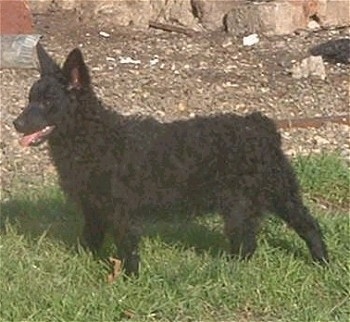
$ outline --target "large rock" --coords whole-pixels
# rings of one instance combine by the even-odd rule
[[[47,12],[50,7],[52,6],[54,1],[52,0],[29,0],[29,5],[32,13],[37,14],[41,14]]]
[[[178,25],[186,26],[191,28],[195,28],[197,24],[197,19],[193,14],[190,0],[170,0],[172,1],[164,0],[150,0],[150,19],[159,22],[174,23]]]
[[[95,0],[91,1],[81,0],[29,0],[30,6],[33,13],[42,13],[53,7],[68,10],[76,10],[81,18],[87,22],[91,19],[96,19],[104,25],[114,26],[123,25],[131,25],[148,28],[149,20],[160,22],[174,23],[193,28],[197,26],[198,20],[206,30],[214,30],[222,27],[224,23],[229,33],[236,35],[243,35],[254,32],[270,34],[288,34],[299,28],[307,28],[310,17],[317,19],[320,24],[326,26],[342,26],[350,24],[350,0],[256,0],[252,1],[242,0],[111,0]]]
[[[190,0],[125,0],[121,1],[111,0],[95,0],[91,1],[77,0],[30,0],[31,10],[35,13],[42,13],[53,7],[65,10],[76,10],[82,19],[87,22],[91,19],[97,19],[102,25],[115,26],[126,26],[131,25],[144,28],[148,27],[149,21],[154,19],[158,22],[174,23],[180,25],[195,28],[197,21],[196,17],[192,14],[192,8]]]
[[[149,1],[128,0],[122,1],[100,0],[93,1],[85,1],[82,5],[82,16],[83,20],[87,20],[92,19],[100,21],[101,25],[112,26],[125,26],[132,25],[140,27],[147,27],[150,17],[150,5]]]
[[[56,8],[62,9],[65,10],[79,10],[81,7],[84,0],[29,0],[29,5],[32,12],[36,14],[36,13],[41,14],[46,12],[51,9]]]
[[[125,26],[132,25],[138,27],[148,27],[149,21],[154,20],[160,22],[174,23],[180,25],[192,27],[196,24],[196,20],[192,13],[192,9],[190,4],[190,0],[174,0],[170,1],[164,0],[145,0],[141,1],[137,0],[119,1],[104,0],[94,1],[95,2],[88,1],[84,6],[84,12],[83,16],[87,16],[92,15],[100,19],[103,24],[115,26]]]
[[[281,35],[291,33],[298,29],[302,29],[307,28],[310,20],[315,19],[323,26],[344,26],[350,24],[350,0],[275,0],[277,1],[245,3],[232,9],[227,15],[225,21],[226,28],[229,33],[235,35],[240,36],[251,33],[263,33],[269,35]]]
[[[217,1],[209,0],[191,0],[191,3],[194,15],[199,19],[199,21],[205,29],[211,30],[215,30],[219,28],[223,27],[223,22],[224,18],[229,11],[234,8],[239,6],[246,1],[242,0],[215,0]]]
[[[251,3],[238,6],[230,11],[227,15],[225,21],[227,32],[233,35],[240,36],[252,33],[263,33],[267,35],[280,35],[290,33],[300,28],[306,28],[310,17],[315,15],[317,6],[316,0],[300,0],[296,1],[290,0],[278,0],[273,2]]]
[[[56,6],[64,10],[75,10],[73,9],[79,10],[84,2],[84,0],[55,0],[52,2],[54,2]]]
[[[350,25],[350,0],[319,0],[319,6],[316,14],[320,21],[321,25],[326,26],[346,26]]]

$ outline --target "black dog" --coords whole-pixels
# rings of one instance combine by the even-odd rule
[[[328,262],[327,250],[318,224],[303,204],[295,174],[290,164],[281,149],[281,139],[272,120],[258,113],[253,113],[245,117],[230,115],[203,117],[163,124],[151,118],[126,117],[106,109],[96,97],[91,86],[89,73],[80,51],[76,48],[70,53],[61,70],[39,44],[38,51],[42,77],[31,87],[28,105],[14,123],[15,128],[24,135],[20,142],[24,146],[36,145],[47,139],[52,159],[57,169],[62,187],[66,194],[80,206],[85,218],[84,236],[88,246],[95,252],[102,245],[106,227],[112,227],[119,254],[127,273],[137,272],[139,263],[138,246],[140,235],[140,217],[144,214],[170,210],[180,201],[189,212],[200,212],[217,211],[223,216],[226,234],[230,242],[232,253],[248,258],[254,253],[259,222],[265,212],[272,212],[288,223],[306,243],[314,260],[321,262]]]

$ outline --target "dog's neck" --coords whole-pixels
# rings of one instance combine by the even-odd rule
[[[105,107],[105,104],[100,100],[98,98],[92,90],[90,92],[75,96],[74,109],[69,112],[66,116],[60,127],[59,126],[49,139],[49,145],[52,151],[55,151],[56,154],[62,153],[66,153],[65,148],[72,145],[71,141],[75,139],[77,145],[87,139],[92,145],[101,133],[96,133],[103,129],[107,134],[103,137],[113,136],[114,138],[119,136],[118,129],[122,128],[124,117],[120,114]]]

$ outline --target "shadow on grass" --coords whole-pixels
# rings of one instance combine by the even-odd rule
[[[0,204],[1,214],[1,231],[6,231],[6,224],[10,224],[16,227],[18,233],[35,240],[45,233],[47,237],[63,242],[69,248],[78,246],[83,226],[83,218],[74,207],[64,199],[60,192],[53,191],[49,191],[41,195],[37,195],[21,197],[14,197]],[[206,225],[199,223],[195,220],[191,220],[187,215],[179,214],[166,216],[155,213],[152,213],[152,218],[144,216],[143,220],[144,228],[144,236],[153,237],[159,237],[161,240],[170,245],[178,245],[185,248],[194,248],[198,253],[207,252],[216,257],[225,250],[226,244],[225,238],[220,231],[213,231]],[[106,239],[107,244],[112,243],[109,234]]]
[[[37,195],[13,198],[1,203],[1,231],[5,230],[7,223],[15,226],[18,233],[35,240],[45,233],[48,237],[62,242],[69,248],[74,248],[78,246],[83,224],[83,218],[72,205],[66,202],[59,191],[46,191],[43,195]],[[157,237],[165,243],[172,246],[176,245],[186,249],[194,249],[198,254],[207,253],[214,257],[222,256],[228,249],[228,243],[222,232],[222,224],[218,222],[218,217],[213,215],[198,218],[177,210],[167,215],[154,213],[143,218],[144,228],[144,235],[153,238]],[[270,247],[281,250],[287,254],[292,254],[307,261],[308,253],[306,249],[301,249],[287,239],[279,229],[269,228],[263,234],[263,238]],[[105,256],[111,256],[105,246],[100,255]],[[112,243],[112,238],[107,236],[107,245]],[[277,222],[273,220],[273,227]]]
[[[1,231],[5,230],[7,223],[15,226],[18,233],[30,238],[36,239],[46,233],[50,237],[62,241],[69,246],[75,245],[81,230],[82,224],[82,218],[76,214],[74,207],[66,203],[62,195],[54,191],[49,191],[42,196],[36,194],[32,196],[14,197],[5,202],[1,202]]]

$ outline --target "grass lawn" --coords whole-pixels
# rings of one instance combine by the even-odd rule
[[[259,247],[250,262],[233,261],[226,258],[227,243],[222,234],[222,222],[219,216],[213,214],[190,221],[175,214],[168,222],[163,218],[154,218],[145,224],[147,234],[142,241],[141,253],[142,259],[139,279],[118,279],[113,285],[106,282],[108,272],[105,264],[77,247],[77,239],[80,233],[82,221],[71,205],[66,204],[60,191],[55,185],[40,188],[18,186],[17,190],[1,204],[1,248],[0,290],[1,298],[0,321],[217,321],[349,321],[350,313],[349,288],[349,238],[349,187],[350,173],[348,167],[334,155],[296,158],[294,163],[301,181],[306,202],[320,222],[328,244],[331,260],[329,267],[324,268],[312,263],[309,253],[303,241],[280,221],[272,217],[265,221],[259,239]],[[113,244],[107,240],[104,252],[108,255],[113,253]]]

